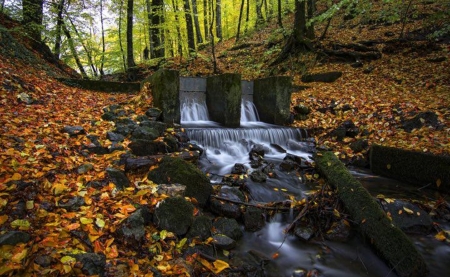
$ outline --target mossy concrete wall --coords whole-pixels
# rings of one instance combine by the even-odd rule
[[[231,74],[229,73],[210,77],[207,78],[206,98],[206,103],[209,113],[210,119],[219,123],[227,127],[240,127],[241,99],[242,95],[241,84],[241,78],[240,74]]]
[[[372,245],[379,256],[386,261],[388,265],[396,271],[399,276],[426,276],[427,268],[424,259],[415,247],[411,240],[398,228],[394,226],[375,200],[367,191],[352,175],[347,169],[332,152],[317,152],[314,157],[316,166],[329,183],[335,190],[347,211],[352,218],[362,236]]]
[[[143,81],[142,84],[149,82],[151,86],[153,97],[153,102],[154,106],[162,110],[162,121],[168,124],[178,123],[179,125],[181,119],[180,106],[179,93],[180,85],[180,81],[179,72],[175,70],[169,70],[161,69],[156,72],[152,75]]]
[[[72,79],[58,78],[59,81],[69,86],[82,88],[89,90],[106,92],[115,93],[138,93],[140,90],[140,83],[132,82],[116,82],[96,80]]]
[[[438,156],[433,154],[410,151],[377,145],[372,145],[370,152],[370,166],[372,171],[377,174],[409,183],[416,184],[421,187],[425,186],[447,192],[450,192],[450,157],[446,156]]]
[[[290,112],[290,104],[292,89],[292,81],[291,77],[285,76],[277,76],[254,80],[254,84],[253,100],[259,114],[260,120],[267,123],[282,125],[288,123]]]

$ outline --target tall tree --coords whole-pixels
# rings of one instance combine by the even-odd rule
[[[89,64],[91,68],[92,72],[94,76],[97,76],[97,70],[93,62],[91,52],[87,47],[85,43],[83,42],[84,40],[81,35],[73,21],[69,16],[68,18],[72,27],[72,29],[75,33],[77,35],[78,39],[82,46],[85,51],[88,61]]]
[[[62,28],[64,33],[67,38],[68,43],[72,53],[74,59],[82,76],[87,79],[88,77],[80,60],[78,54],[77,50],[76,50],[74,42],[70,33],[65,24],[63,22]]]
[[[54,53],[57,59],[59,59],[61,50],[61,30],[63,22],[63,13],[65,2],[65,0],[57,0],[56,4],[54,1],[54,5],[56,5],[57,14],[57,18],[56,31],[55,38]]]
[[[208,21],[209,12],[208,3],[210,1],[206,0],[203,0],[203,22],[204,28],[205,40],[208,41],[208,32],[209,34],[208,27],[209,26]]]
[[[43,28],[42,22],[43,20],[43,0],[22,0],[22,7],[23,17],[22,22],[26,29],[27,33],[30,38],[36,42],[41,42],[41,31]]]
[[[134,59],[133,46],[133,10],[134,0],[128,0],[127,3],[127,28],[126,32],[127,48],[127,65],[128,69],[132,68],[136,66]]]
[[[278,5],[277,16],[277,22],[280,28],[283,28],[282,21],[282,7],[281,0],[277,0]]]
[[[183,56],[183,48],[181,32],[180,27],[180,21],[178,11],[178,7],[175,2],[175,0],[172,0],[172,4],[175,16],[175,20],[177,36],[178,54],[180,58],[180,62]]]
[[[101,29],[102,47],[102,52],[101,56],[100,67],[99,71],[101,76],[105,75],[104,74],[104,61],[106,48],[105,41],[105,31],[104,26],[103,7],[103,0],[100,0],[100,17]]]
[[[194,23],[196,34],[197,43],[199,44],[203,42],[202,35],[201,33],[199,21],[197,7],[197,0],[192,0],[192,8],[194,19]]]
[[[264,21],[263,15],[262,14],[262,10],[263,0],[260,0],[256,2],[256,14],[257,16],[255,26],[256,28],[261,26],[261,25]]]
[[[239,16],[238,23],[236,38],[235,42],[237,42],[239,39],[240,35],[240,31],[242,16],[243,13],[245,0],[242,0],[241,3]]]
[[[192,17],[189,0],[184,0],[184,6],[186,25],[187,31],[188,45],[188,49],[189,55],[190,55],[195,52],[195,44],[194,31],[193,26]]]
[[[120,50],[122,58],[123,66],[125,72],[127,70],[127,66],[126,61],[125,54],[122,41],[122,27],[123,9],[123,0],[120,0],[119,15],[118,29],[119,43]]]
[[[215,14],[216,20],[216,35],[219,40],[222,40],[222,14],[221,9],[221,0],[216,0],[216,10]]]
[[[149,51],[151,57],[154,53],[154,47],[152,37],[152,16],[153,18],[152,8],[150,0],[145,0],[146,2],[147,15],[148,25],[148,30],[149,46],[150,48]]]
[[[152,30],[151,35],[151,40],[153,44],[153,50],[152,57],[156,58],[165,56],[164,39],[164,33],[163,29],[164,17],[163,11],[164,11],[164,0],[152,0],[152,6],[151,4],[152,13],[151,20],[152,18],[151,25]]]

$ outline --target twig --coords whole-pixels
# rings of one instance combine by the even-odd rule
[[[280,207],[270,207],[268,203],[264,203],[256,204],[243,202],[241,201],[233,200],[226,198],[214,195],[211,195],[211,198],[212,197],[219,200],[225,201],[236,204],[247,206],[251,206],[268,210],[280,210],[287,211],[291,209],[292,208]],[[277,202],[273,204],[281,204],[284,202]]]

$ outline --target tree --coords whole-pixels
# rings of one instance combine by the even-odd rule
[[[70,33],[65,24],[63,23],[62,27],[63,31],[67,38],[70,49],[72,53],[74,59],[83,78],[88,78],[88,77],[81,62],[79,58],[78,53],[76,50],[74,42]]]
[[[188,51],[190,56],[193,52],[195,52],[195,42],[193,26],[192,18],[189,1],[191,0],[184,0],[184,7],[186,24],[188,43]]]
[[[42,22],[43,20],[43,0],[22,0],[22,7],[23,17],[22,22],[26,29],[28,35],[34,42],[41,43],[41,31],[43,28]]]
[[[127,64],[128,70],[136,66],[134,59],[133,48],[133,9],[134,1],[132,0],[128,0],[127,3],[127,28],[126,32],[127,48]]]
[[[106,48],[105,41],[104,19],[103,16],[103,0],[100,0],[100,18],[101,28],[102,46],[102,53],[101,58],[100,67],[99,71],[101,76],[105,75],[104,74],[104,61]]]
[[[219,40],[222,40],[222,25],[221,20],[222,22],[221,4],[221,0],[216,0],[216,11],[215,15],[216,19],[216,35]]]
[[[203,42],[198,16],[197,6],[197,2],[196,0],[192,0],[192,9],[194,17],[194,23],[196,34],[197,43],[199,44]]]
[[[164,38],[164,33],[162,29],[162,26],[164,22],[164,17],[163,10],[164,4],[163,0],[153,0],[151,7],[151,33],[150,37],[151,41],[151,45],[153,45],[153,52],[150,53],[153,58],[165,57]]]
[[[238,21],[238,25],[236,37],[235,43],[236,42],[239,40],[240,32],[241,23],[242,17],[244,6],[245,0],[242,0],[241,3],[240,12]]]
[[[208,27],[209,26],[208,21],[209,13],[208,0],[203,0],[203,19],[204,29],[205,39],[207,42],[208,38],[208,32],[209,34]]]
[[[60,55],[61,47],[61,30],[63,22],[63,11],[65,3],[65,0],[60,0],[56,3],[53,4],[56,5],[57,14],[57,18],[56,31],[55,38],[54,53],[57,59],[59,59]]]

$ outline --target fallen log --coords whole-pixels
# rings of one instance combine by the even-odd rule
[[[343,203],[345,208],[358,226],[358,230],[363,237],[370,243],[381,258],[400,276],[406,276],[413,277],[426,276],[427,271],[427,267],[423,258],[411,241],[401,230],[394,226],[373,198],[351,174],[332,152],[317,152],[314,157],[316,165],[318,169],[328,181],[331,186],[337,191],[338,196]]]

